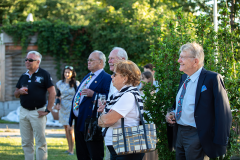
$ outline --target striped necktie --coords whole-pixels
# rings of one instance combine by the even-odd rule
[[[91,79],[94,74],[92,72],[90,75],[83,85],[78,92],[76,97],[74,101],[74,110],[77,110],[79,107],[80,97],[81,99],[81,93],[83,89],[84,89]]]
[[[181,116],[182,108],[183,99],[186,92],[186,89],[188,82],[191,80],[188,76],[183,85],[183,86],[181,94],[179,98],[177,111],[176,115],[176,119],[179,120]]]

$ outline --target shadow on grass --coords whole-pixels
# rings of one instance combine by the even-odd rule
[[[23,151],[21,146],[13,144],[5,143],[0,143],[1,148],[0,151],[0,157],[1,157],[0,159],[5,160],[19,160],[24,159],[24,156]]]

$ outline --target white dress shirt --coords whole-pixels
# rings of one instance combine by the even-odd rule
[[[89,88],[89,87],[91,84],[103,70],[104,69],[99,69],[101,70],[96,71],[89,82],[88,83],[85,87],[86,89]],[[88,77],[81,83],[81,84],[79,88],[76,93],[77,93],[79,92],[79,91],[85,83],[87,81]],[[78,117],[78,114],[79,110],[74,110],[74,103],[73,105],[73,112],[76,117]],[[81,96],[80,99],[79,105],[80,105],[84,97],[85,96]],[[76,99],[77,94],[75,94],[74,100],[73,103],[75,102],[75,97]],[[92,73],[93,72],[89,73],[92,74]]]
[[[202,67],[192,75],[190,77],[191,80],[188,82],[185,95],[184,96],[182,104],[182,111],[181,116],[179,120],[177,120],[177,123],[181,125],[188,126],[196,127],[196,125],[194,117],[195,104],[196,92],[198,81],[200,74],[202,70]],[[179,98],[180,96],[182,91],[183,85],[182,85],[176,97],[176,105],[175,116],[177,111]]]
[[[111,82],[110,87],[108,95],[108,97],[107,101],[110,101],[110,96],[115,94],[115,93],[119,91],[113,86],[112,80]]]

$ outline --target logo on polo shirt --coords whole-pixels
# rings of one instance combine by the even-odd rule
[[[36,78],[35,82],[41,83],[41,80],[45,79],[42,77],[36,76]]]

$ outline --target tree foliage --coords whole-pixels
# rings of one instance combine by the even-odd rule
[[[27,17],[29,13],[32,13],[35,21],[40,21],[38,20],[46,19],[51,22],[53,22],[56,20],[60,20],[69,24],[74,25],[87,25],[89,21],[85,18],[90,14],[93,16],[91,8],[93,6],[98,6],[100,7],[102,3],[100,1],[98,4],[96,0],[84,0],[80,1],[76,0],[24,0],[3,0],[0,4],[0,24],[6,24],[10,23],[11,24],[19,22],[25,22]]]
[[[174,16],[173,12],[169,11],[166,6],[161,6],[157,8],[152,8],[150,4],[146,2],[142,3],[132,1],[132,3],[128,3],[123,1],[124,5],[120,6],[116,9],[108,3],[110,3],[116,6],[121,2],[107,1],[103,1],[93,5],[92,1],[81,1],[81,3],[86,4],[87,10],[85,17],[84,17],[88,24],[82,24],[82,26],[70,25],[71,19],[66,22],[68,16],[60,15],[67,10],[60,11],[61,9],[67,1],[61,0],[62,3],[56,3],[57,1],[43,1],[39,8],[41,8],[41,15],[49,20],[34,21],[33,23],[23,22],[19,22],[11,24],[9,23],[5,24],[1,29],[11,35],[12,35],[16,43],[20,42],[24,49],[30,40],[29,36],[38,33],[38,39],[37,44],[39,47],[40,52],[56,56],[65,61],[71,62],[72,58],[76,60],[84,53],[85,58],[94,50],[100,50],[108,56],[109,53],[113,47],[118,46],[126,49],[130,59],[140,65],[146,64],[150,61],[149,57],[150,51],[150,44],[154,43],[159,38],[154,34],[152,26],[165,22],[165,18]],[[87,37],[89,44],[80,42],[81,37],[73,37],[78,31],[73,31],[75,27],[86,32],[83,41]],[[79,4],[75,0],[69,1],[68,6],[73,6],[71,3]],[[80,63],[78,68],[88,68],[83,64],[87,63]],[[49,7],[48,12],[44,12],[44,8]],[[53,10],[54,6],[59,6],[59,9]],[[81,13],[85,11],[80,8]],[[82,44],[81,48],[77,44]],[[35,15],[35,18],[41,18]],[[58,14],[59,19],[56,20]],[[107,67],[105,71],[109,71]],[[67,54],[71,55],[68,58]],[[83,75],[86,71],[80,74]],[[108,7],[103,7],[105,5]],[[91,12],[91,14],[86,14]]]
[[[88,72],[87,67],[87,61],[88,55],[92,52],[92,48],[87,35],[85,28],[81,26],[72,26],[65,23],[61,21],[56,21],[52,23],[46,20],[38,21],[32,23],[30,22],[21,22],[14,25],[4,25],[1,29],[9,35],[12,36],[13,40],[16,44],[19,43],[23,48],[23,54],[27,48],[32,36],[36,34],[38,35],[38,37],[36,45],[38,46],[38,50],[41,54],[46,55],[50,55],[54,57],[58,66],[58,77],[60,80],[61,73],[60,62],[62,61],[70,65],[75,66],[75,70],[77,71],[78,75],[78,79],[82,79]]]
[[[128,52],[129,58],[141,66],[149,62],[150,44],[154,43],[158,38],[154,33],[152,27],[159,23],[163,23],[167,17],[172,17],[174,16],[173,12],[169,11],[166,6],[162,6],[157,8],[158,9],[151,8],[150,4],[136,2],[131,5],[131,10],[127,10],[123,8],[115,9],[112,5],[105,8],[95,9],[95,16],[89,19],[90,24],[86,27],[89,34],[91,32],[90,38],[93,49],[97,49],[102,51],[108,55],[109,51],[115,46],[123,47]],[[131,16],[127,13],[131,11]]]

